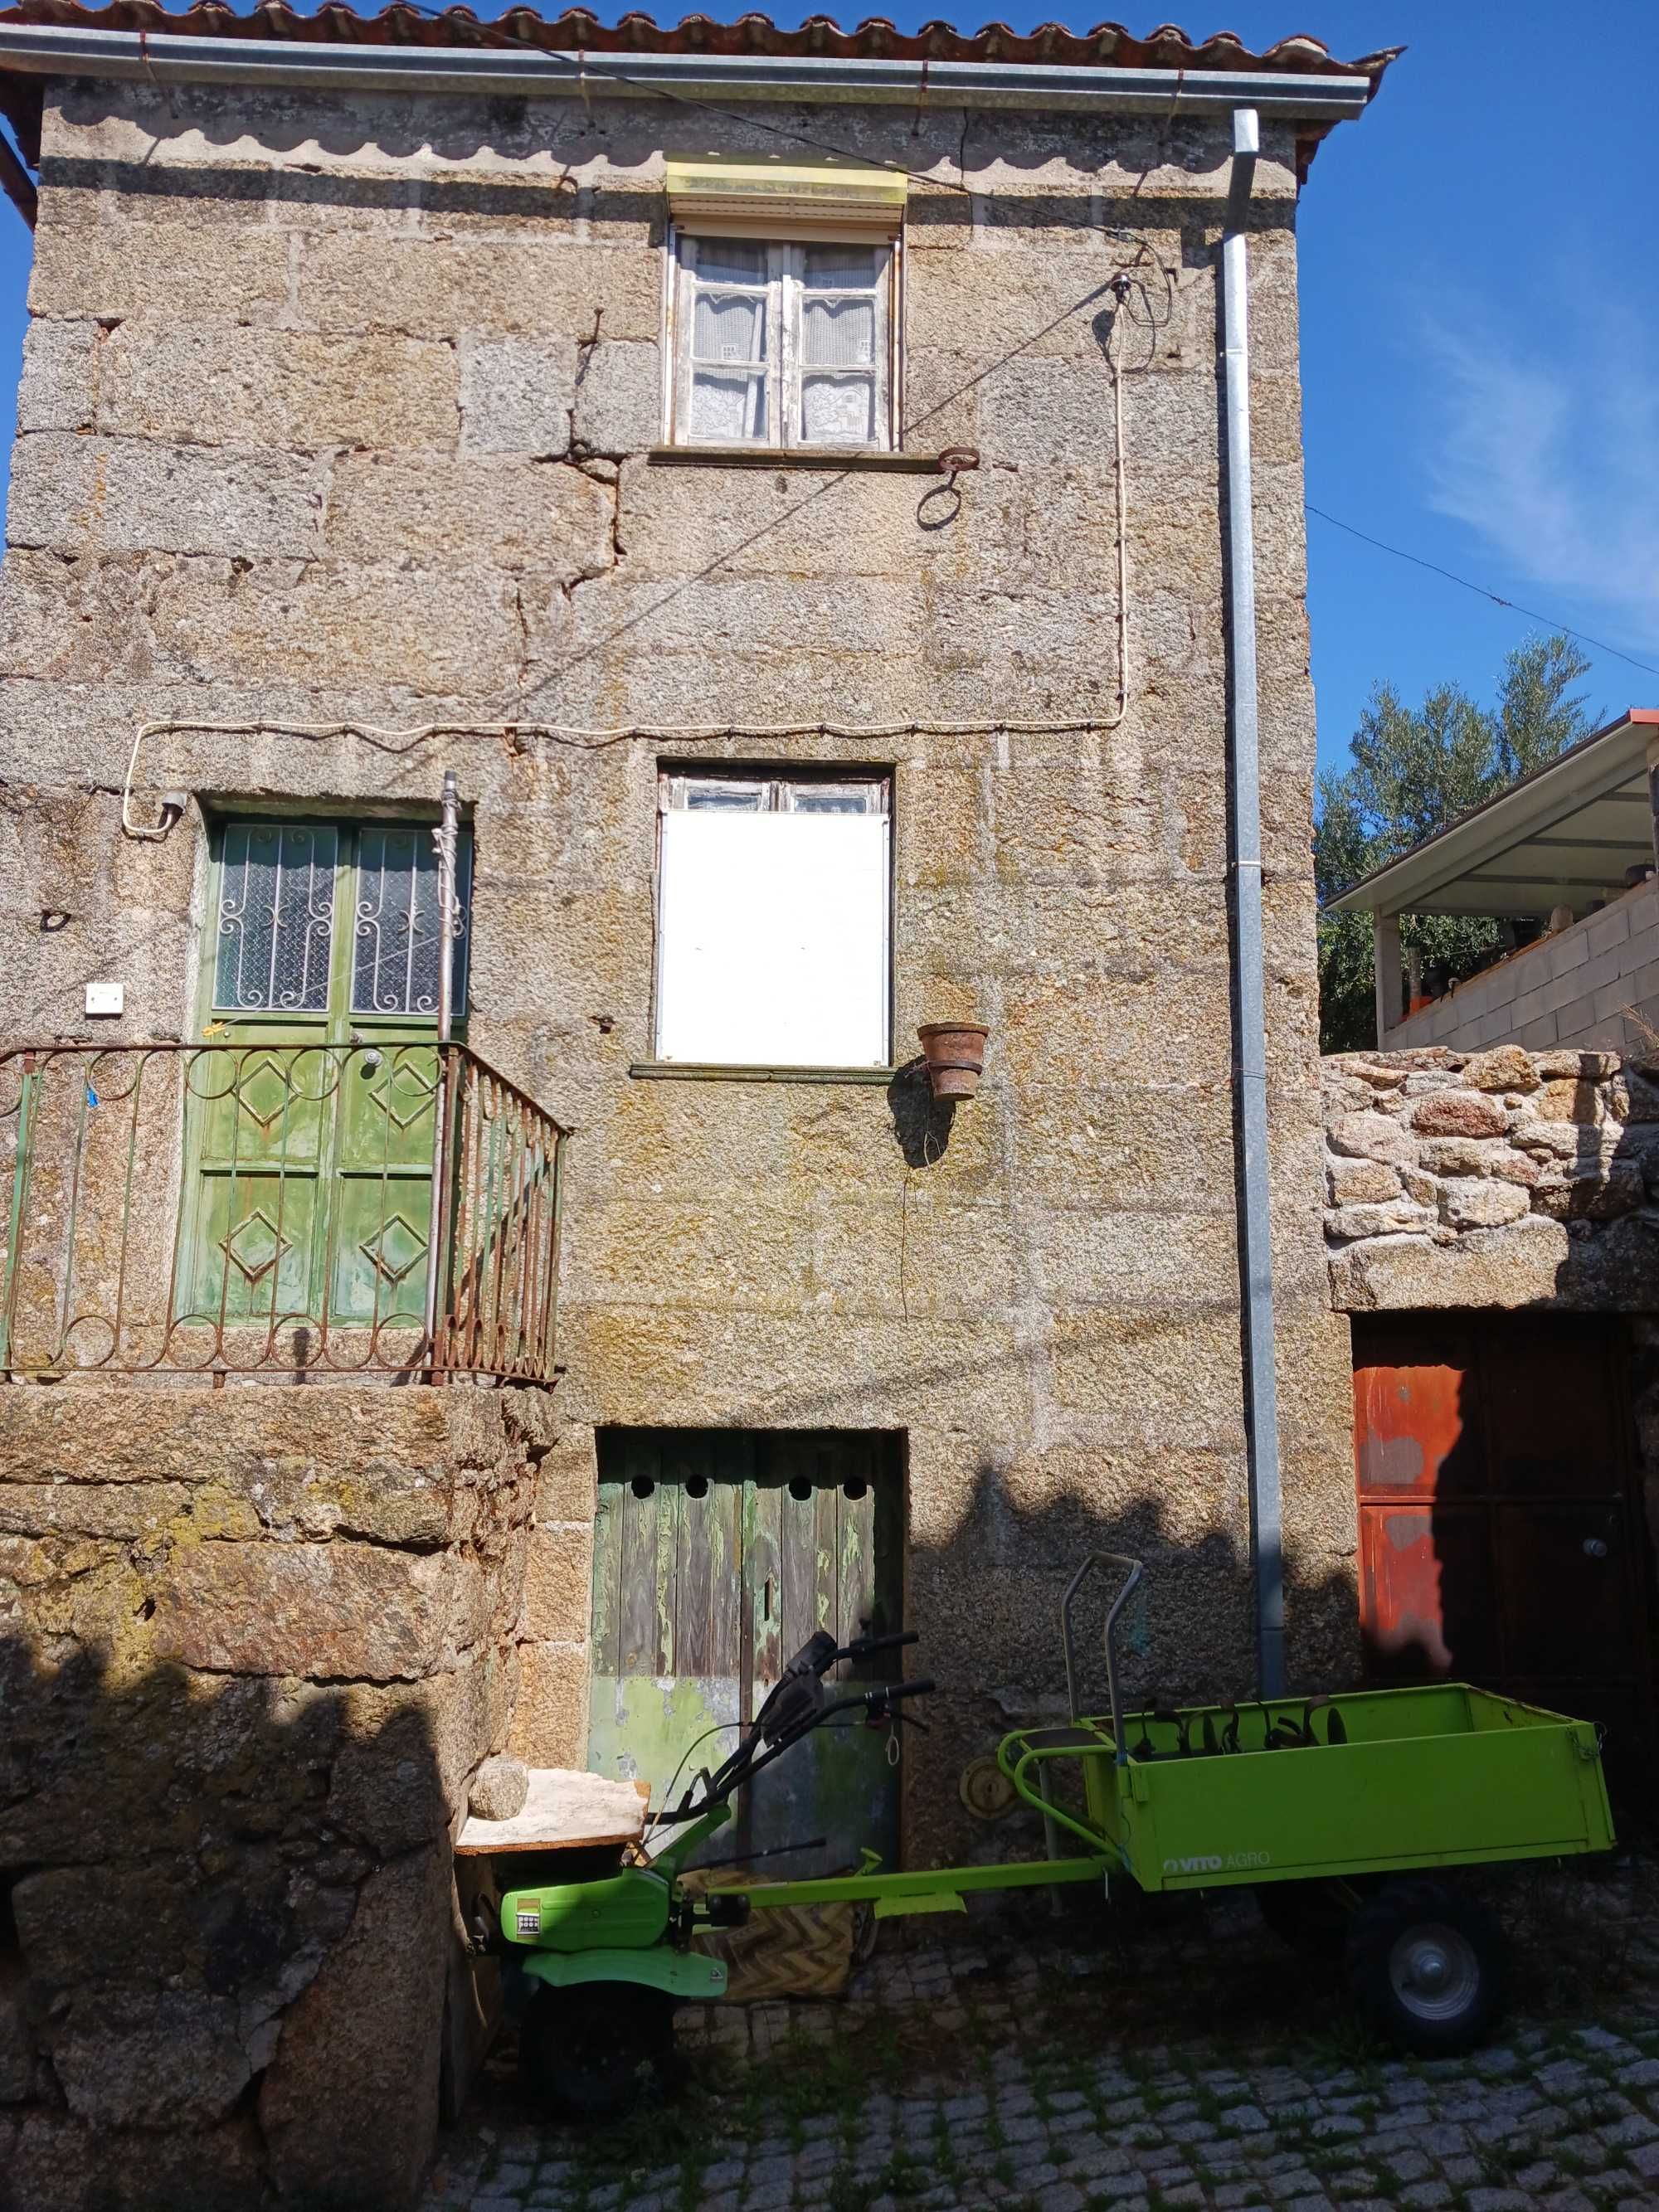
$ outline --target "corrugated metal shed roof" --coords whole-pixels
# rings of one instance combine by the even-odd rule
[[[469,47],[502,35],[550,51],[778,55],[834,58],[934,60],[1249,73],[1263,71],[1369,77],[1374,88],[1398,49],[1342,64],[1318,40],[1298,34],[1255,53],[1229,31],[1196,41],[1177,26],[1162,25],[1139,38],[1121,25],[1107,22],[1077,34],[1052,21],[1024,34],[996,21],[969,33],[937,20],[908,34],[884,17],[867,17],[848,31],[827,15],[814,15],[796,29],[785,29],[759,12],[746,12],[727,23],[696,12],[669,26],[633,11],[611,27],[582,8],[548,18],[521,6],[487,21],[459,5],[433,16],[399,3],[371,15],[331,1],[308,15],[273,0],[242,14],[212,0],[173,13],[149,0],[116,0],[96,9],[72,0],[23,0],[0,11],[0,23],[295,43]]]
[[[1646,773],[1646,748],[1659,734],[1659,709],[1630,708],[1620,718],[1328,902],[1326,911],[1523,915],[1547,913],[1558,902],[1577,905],[1619,886],[1627,866],[1654,858],[1653,813]]]

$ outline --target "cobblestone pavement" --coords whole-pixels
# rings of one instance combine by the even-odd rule
[[[711,2008],[680,2015],[686,2080],[617,2127],[585,2134],[543,2121],[521,2102],[503,2049],[467,2122],[447,2141],[426,2212],[919,2212],[997,2204],[1007,2212],[1159,2212],[1182,2206],[1294,2208],[1296,2212],[1378,2212],[1386,2206],[1460,2212],[1630,2212],[1659,2206],[1659,1868],[1629,1858],[1601,1875],[1523,1874],[1493,1894],[1516,1942],[1515,2002],[1500,2041],[1465,2059],[1409,2061],[1371,2045],[1352,2021],[1337,1978],[1267,1936],[1249,1899],[1185,1900],[1171,1913],[1117,1909],[1086,1922],[977,1917],[942,1942],[927,1922],[887,1923],[881,1948],[841,2001]]]

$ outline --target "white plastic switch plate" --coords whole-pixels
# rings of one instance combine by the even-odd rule
[[[85,988],[85,1012],[87,1016],[120,1016],[124,1012],[124,987],[122,983],[112,981],[88,982]]]

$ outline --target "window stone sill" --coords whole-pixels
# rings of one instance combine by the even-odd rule
[[[806,447],[774,449],[746,446],[732,447],[677,445],[652,447],[645,458],[653,467],[674,465],[767,468],[839,472],[863,471],[944,475],[939,453],[856,448]]]
[[[635,1079],[860,1085],[884,1086],[891,1083],[897,1070],[891,1066],[848,1067],[684,1063],[652,1060],[631,1064],[628,1073]]]

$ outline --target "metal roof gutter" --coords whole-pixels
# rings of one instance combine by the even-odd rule
[[[0,24],[0,69],[33,75],[146,80],[154,82],[269,83],[320,89],[589,97],[643,92],[730,99],[912,104],[921,98],[941,106],[1170,113],[1224,113],[1245,106],[1273,117],[1331,123],[1360,114],[1372,93],[1372,80],[1361,76],[896,60],[819,59],[757,54],[740,57],[681,53],[597,54],[514,46],[404,48],[116,32],[83,27]]]

